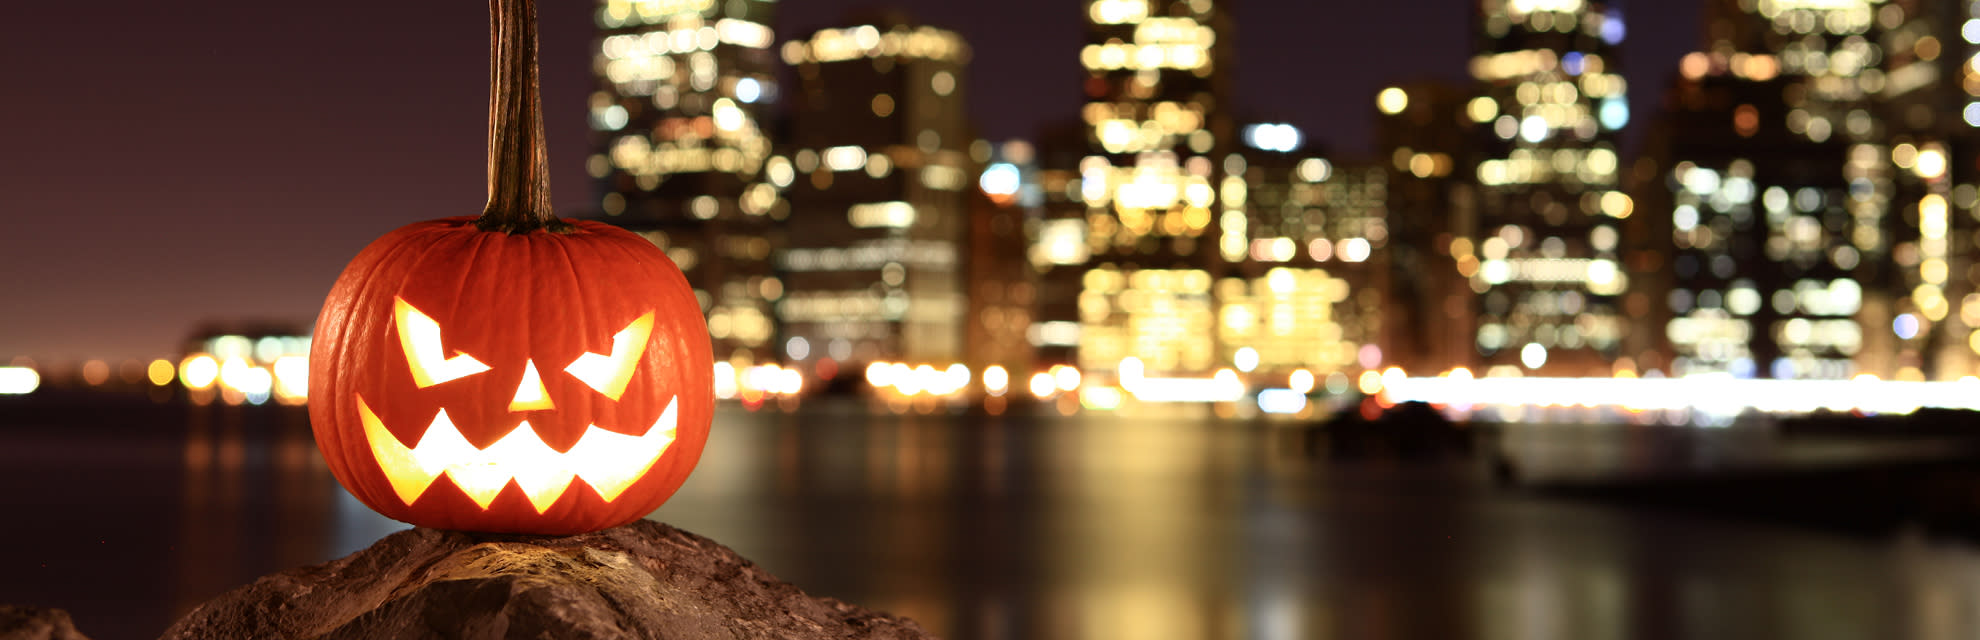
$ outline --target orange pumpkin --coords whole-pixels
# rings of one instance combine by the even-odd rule
[[[447,218],[408,225],[372,242],[349,264],[331,290],[318,321],[310,358],[310,415],[316,439],[334,475],[357,498],[386,516],[419,525],[450,529],[563,535],[606,528],[644,517],[671,496],[694,468],[707,436],[714,399],[709,339],[698,302],[680,270],[657,247],[635,235],[604,223],[563,221],[551,216],[534,76],[534,16],[528,0],[503,0],[495,6],[496,84],[491,104],[490,199],[482,217]]]

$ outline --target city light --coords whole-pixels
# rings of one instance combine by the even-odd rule
[[[1360,373],[1356,380],[1356,388],[1364,395],[1371,396],[1382,393],[1385,387],[1381,374],[1371,369]]]
[[[997,163],[986,168],[979,181],[981,188],[988,194],[1000,196],[1010,196],[1016,194],[1021,184],[1021,177],[1017,167],[1008,163]]]
[[[962,397],[972,380],[970,368],[960,363],[953,363],[941,368],[928,364],[910,365],[898,362],[876,362],[869,365],[866,371],[866,380],[875,390],[888,390],[900,396]],[[1008,380],[1008,373],[999,366],[985,371],[984,384],[988,394],[1000,397],[1005,391]],[[996,379],[992,380],[994,370]]]
[[[183,359],[178,369],[180,381],[189,389],[196,390],[204,390],[210,388],[218,378],[220,371],[220,365],[212,356],[204,354],[195,354]]]
[[[1078,389],[1082,381],[1082,375],[1078,368],[1062,365],[1055,365],[1049,371],[1058,390],[1068,392]]]
[[[733,399],[740,393],[740,383],[735,366],[725,361],[718,361],[714,363],[712,380],[716,397],[720,399]]]
[[[276,399],[284,404],[299,404],[307,399],[308,387],[308,363],[306,357],[290,355],[277,358],[270,367],[275,383],[274,389]]]
[[[1058,391],[1057,385],[1053,375],[1046,372],[1038,372],[1031,377],[1028,385],[1031,393],[1037,398],[1042,400],[1053,397]]]
[[[1309,394],[1315,389],[1316,379],[1311,371],[1304,369],[1297,369],[1289,375],[1288,388],[1292,391],[1301,394]]]
[[[1240,347],[1236,352],[1233,358],[1233,361],[1237,369],[1241,372],[1248,373],[1256,369],[1260,361],[1260,357],[1257,351],[1250,347]]]
[[[988,395],[1002,397],[1008,390],[1009,376],[1007,370],[999,365],[991,365],[984,370],[982,380],[985,390]]]
[[[1218,375],[1207,378],[1144,377],[1129,391],[1136,400],[1148,403],[1195,403],[1236,402],[1244,397],[1246,389],[1235,373],[1225,368]]]
[[[40,375],[32,367],[16,366],[0,366],[0,395],[24,395],[32,393],[40,386],[41,380]]]
[[[1288,124],[1257,124],[1246,126],[1243,134],[1247,145],[1260,150],[1282,152],[1290,152],[1299,148],[1303,140],[1303,135],[1300,130]]]
[[[1400,113],[1407,108],[1409,100],[1406,92],[1399,88],[1389,87],[1380,91],[1377,96],[1377,106],[1382,113],[1391,115]]]
[[[1867,373],[1848,380],[1794,380],[1740,379],[1719,373],[1675,378],[1599,378],[1489,377],[1476,379],[1449,377],[1405,379],[1385,388],[1393,401],[1418,401],[1438,405],[1480,407],[1602,407],[1640,411],[1690,409],[1728,417],[1749,410],[1775,414],[1802,414],[1821,410],[1904,415],[1925,408],[1980,410],[1980,380],[1933,382],[1883,381]]]
[[[159,359],[151,362],[146,369],[147,380],[155,386],[168,386],[175,377],[176,369],[170,361]]]
[[[1271,414],[1296,414],[1303,410],[1307,407],[1308,401],[1305,394],[1294,390],[1273,388],[1261,390],[1257,397],[1257,405],[1260,411]]]

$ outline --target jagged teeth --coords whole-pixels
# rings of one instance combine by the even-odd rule
[[[649,470],[677,436],[676,397],[644,436],[630,436],[590,426],[571,450],[561,453],[547,446],[526,420],[487,449],[476,448],[454,426],[444,410],[440,411],[415,446],[408,448],[390,432],[359,396],[358,408],[372,452],[400,498],[409,506],[441,475],[447,475],[470,498],[485,510],[508,483],[518,484],[538,513],[546,511],[580,477],[610,503]]]

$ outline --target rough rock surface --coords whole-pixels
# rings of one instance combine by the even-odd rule
[[[68,613],[64,610],[30,606],[0,605],[0,640],[89,640],[86,636],[77,631]]]
[[[657,522],[641,521],[604,531],[562,538],[458,533],[421,528],[394,534],[366,549],[333,562],[276,573],[198,606],[165,633],[164,639],[251,638],[670,638],[931,638],[912,620],[871,611],[828,598],[815,598],[774,577],[720,544]]]

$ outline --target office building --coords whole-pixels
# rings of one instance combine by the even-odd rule
[[[976,142],[964,115],[964,74],[971,51],[958,35],[889,13],[850,27],[825,29],[781,46],[782,59],[795,68],[796,86],[791,93],[792,132],[786,152],[770,161],[773,184],[784,188],[792,210],[785,226],[787,244],[778,261],[786,289],[777,306],[788,356],[795,360],[818,357],[864,362],[955,363],[965,358],[966,323],[958,321],[969,311],[964,263],[970,226],[970,195],[976,188],[982,162],[971,155]],[[988,142],[978,150],[987,158]]]
[[[789,213],[769,179],[772,144],[765,122],[780,97],[772,45],[775,2],[768,0],[672,0],[665,2],[601,0],[594,15],[600,30],[593,62],[599,88],[590,97],[589,116],[598,144],[586,167],[598,181],[602,218],[651,238],[682,268],[706,313],[717,359],[747,363],[771,359],[775,329],[769,306],[782,288],[771,269],[770,256],[775,240],[773,222]]]
[[[1206,376],[1233,360],[1237,346],[1218,342],[1212,284],[1227,262],[1240,261],[1249,250],[1249,237],[1227,231],[1245,223],[1244,179],[1231,165],[1243,163],[1227,104],[1233,53],[1229,4],[1218,0],[1098,0],[1084,4],[1084,42],[1078,55],[1084,71],[1082,120],[1087,151],[1075,168],[1048,167],[1076,171],[1088,253],[1079,293],[1077,336],[1047,336],[1077,341],[1079,366],[1087,371],[1112,372],[1125,358],[1136,358],[1147,375]],[[1071,216],[1052,215],[1046,224],[1060,225]]]
[[[1559,375],[1610,375],[1629,328],[1620,306],[1630,281],[1620,262],[1621,220],[1633,210],[1630,198],[1621,191],[1618,133],[1630,120],[1625,85],[1616,54],[1625,34],[1620,9],[1607,3],[1576,0],[1482,0],[1478,5],[1479,47],[1469,64],[1480,91],[1466,107],[1484,141],[1473,170],[1478,184],[1477,227],[1469,238],[1471,252],[1453,259],[1478,261],[1469,283],[1478,297],[1474,342],[1484,374]]]

